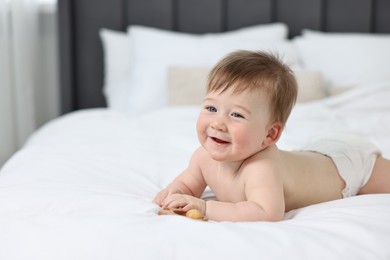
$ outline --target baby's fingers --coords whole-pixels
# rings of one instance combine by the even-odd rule
[[[176,208],[180,208],[185,207],[188,203],[184,198],[182,195],[177,194],[173,194],[165,198],[161,205],[163,209],[164,208],[171,209]]]
[[[155,197],[152,202],[160,206],[161,206],[162,203],[167,196],[168,195],[168,191],[164,190],[162,191],[160,191]]]

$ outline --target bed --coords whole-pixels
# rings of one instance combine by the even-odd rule
[[[390,259],[390,194],[363,195],[309,206],[287,212],[281,222],[227,222],[199,221],[180,216],[158,216],[158,207],[151,202],[156,193],[164,187],[187,165],[190,155],[199,144],[194,129],[207,71],[224,53],[237,49],[262,49],[281,53],[286,62],[290,63],[296,74],[299,87],[298,102],[293,110],[279,144],[280,149],[291,150],[298,149],[313,136],[329,132],[357,133],[369,139],[382,151],[383,156],[390,158],[390,75],[387,62],[390,58],[390,1],[346,0],[244,0],[58,0],[61,68],[62,115],[37,130],[20,150],[0,169],[0,260],[29,259],[232,259]],[[213,191],[206,189],[203,198],[213,199]],[[343,18],[348,11],[348,19]]]

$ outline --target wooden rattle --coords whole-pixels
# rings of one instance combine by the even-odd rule
[[[207,221],[207,219],[199,210],[195,209],[187,210],[189,211],[185,212],[183,210],[179,208],[174,208],[176,209],[161,209],[158,213],[158,215],[178,215],[183,216],[196,220],[200,220]]]

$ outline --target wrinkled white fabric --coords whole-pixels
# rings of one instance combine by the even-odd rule
[[[52,121],[33,135],[25,147],[12,157],[0,172],[0,260],[28,259],[51,260],[74,260],[133,259],[143,260],[168,259],[381,259],[390,259],[390,194],[384,194],[357,196],[314,205],[286,213],[284,221],[274,223],[262,222],[252,223],[212,222],[197,221],[179,216],[157,216],[158,207],[151,202],[156,193],[170,182],[187,164],[190,156],[198,144],[195,129],[195,124],[199,108],[180,108],[174,107],[141,115],[123,114],[105,109],[94,109],[75,112]],[[335,98],[298,106],[294,110],[279,146],[282,150],[299,148],[311,137],[329,130],[340,130],[362,134],[374,142],[385,156],[390,154],[390,88],[379,88],[375,91],[361,94],[354,92]],[[205,196],[212,196],[208,190]]]

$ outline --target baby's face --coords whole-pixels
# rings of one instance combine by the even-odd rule
[[[197,124],[197,132],[200,143],[208,152],[213,159],[220,161],[236,161],[243,160],[260,151],[265,148],[264,141],[267,136],[270,125],[270,121],[269,102],[266,96],[260,91],[245,91],[239,94],[233,94],[231,88],[222,93],[218,92],[212,92],[207,94],[202,105]]]

